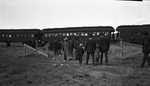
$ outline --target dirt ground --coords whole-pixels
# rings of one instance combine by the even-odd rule
[[[37,56],[36,53],[26,56],[24,56],[24,50],[23,46],[12,46],[10,47],[0,46],[0,86],[150,86],[150,66],[146,64],[144,68],[142,70],[140,67],[142,61],[142,57],[143,55],[141,52],[141,48],[125,45],[123,51],[123,57],[120,56],[121,52],[121,46],[117,44],[112,44],[109,53],[109,64],[105,66],[105,60],[103,65],[95,66],[92,65],[91,57],[89,63],[89,65],[85,65],[86,54],[85,56],[84,54],[84,58],[82,66],[79,64],[78,60],[64,61],[63,60],[63,55],[57,56],[53,55],[52,51],[51,53],[50,51],[50,57],[45,57],[39,54]],[[32,50],[28,50],[29,53]],[[46,49],[42,51],[46,51]]]

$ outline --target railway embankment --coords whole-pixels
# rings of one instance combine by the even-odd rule
[[[118,44],[112,44],[109,53],[109,63],[110,64],[106,65],[105,64],[97,66],[93,66],[92,63],[91,58],[89,64],[90,65],[85,65],[85,61],[86,55],[84,55],[84,58],[83,63],[81,66],[77,60],[65,61],[63,59],[63,55],[57,56],[53,55],[53,51],[50,51],[50,57],[46,57],[35,52],[27,56],[24,56],[24,47],[22,46],[17,47],[17,46],[4,47],[0,47],[0,86],[150,86],[150,66],[146,64],[146,65],[142,70],[140,67],[142,60],[142,56],[141,48],[134,46],[128,45],[124,45],[123,52],[123,57],[121,54],[121,46]],[[47,50],[43,48],[42,52],[47,52]],[[31,50],[27,51],[31,53]]]

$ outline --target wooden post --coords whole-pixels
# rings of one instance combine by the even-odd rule
[[[36,40],[36,49],[38,49],[38,40]],[[38,55],[38,51],[36,54],[36,58]]]
[[[26,46],[24,44],[25,56],[26,54]]]
[[[120,43],[121,47],[121,51],[120,56],[123,57],[123,42],[121,38]]]
[[[50,45],[48,41],[47,46],[48,58],[49,56],[49,47]]]

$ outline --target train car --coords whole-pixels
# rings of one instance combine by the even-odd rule
[[[91,26],[87,27],[76,27],[60,28],[47,28],[42,30],[41,32],[43,35],[43,40],[46,41],[51,41],[56,39],[59,40],[63,40],[66,36],[67,38],[71,38],[75,39],[73,38],[78,38],[84,41],[87,40],[88,40],[89,36],[89,35],[93,35],[94,36],[94,40],[95,39],[99,38],[102,33],[105,34],[111,41],[111,32],[114,32],[114,28],[110,26]]]
[[[124,40],[123,41],[132,43],[139,44],[143,36],[143,32],[146,31],[150,33],[150,25],[120,25],[122,26],[118,26],[116,30],[120,33],[120,39]],[[149,35],[150,37],[150,34]]]
[[[40,31],[39,29],[0,29],[0,42],[4,42],[8,43],[15,42],[26,42],[35,40],[36,39],[34,38],[39,39],[39,35]]]

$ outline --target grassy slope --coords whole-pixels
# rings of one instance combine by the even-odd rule
[[[78,61],[63,61],[63,56],[58,56],[50,55],[52,56],[48,58],[40,55],[36,58],[36,54],[33,54],[25,57],[23,56],[24,52],[24,51],[23,47],[15,47],[5,48],[7,47],[0,48],[0,86],[150,86],[149,82],[150,80],[150,68],[147,64],[145,68],[141,69],[140,66],[142,60],[142,56],[141,49],[139,48],[127,45],[124,46],[124,55],[122,58],[120,55],[121,51],[121,47],[118,45],[111,45],[111,47],[109,53],[109,65],[92,66],[91,60],[90,58],[90,63],[91,65],[79,65]],[[56,59],[52,60],[53,56]],[[84,62],[82,63],[85,63],[85,59],[84,57]]]

